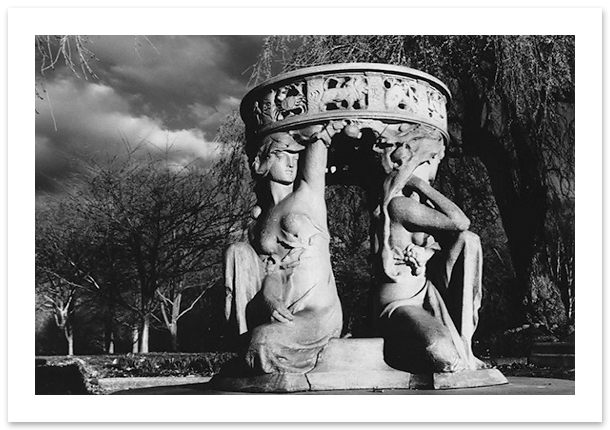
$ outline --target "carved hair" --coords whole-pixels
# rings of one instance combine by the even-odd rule
[[[382,227],[381,252],[382,265],[385,274],[393,281],[397,281],[398,271],[394,263],[391,247],[389,242],[390,232],[390,217],[388,211],[388,205],[393,198],[401,194],[408,180],[419,164],[410,163],[414,158],[422,163],[434,157],[444,158],[444,142],[443,135],[436,128],[425,125],[415,124],[402,124],[397,133],[388,136],[381,135],[375,144],[374,150],[378,153],[381,162],[386,170],[386,175],[383,185],[383,196],[380,206],[379,214]],[[410,157],[407,162],[394,167],[390,156],[393,151],[384,146],[382,140],[393,146],[398,142],[403,144]]]
[[[283,132],[277,132],[266,136],[263,140],[260,147],[251,164],[252,171],[256,175],[263,178],[267,176],[270,170],[272,163],[276,161],[271,156],[272,153],[276,151],[283,151],[298,152],[305,148],[296,142],[289,133]]]
[[[257,205],[261,208],[267,208],[271,203],[271,196],[268,183],[265,179],[268,175],[274,162],[277,162],[276,158],[271,156],[275,151],[281,151],[298,152],[305,148],[296,142],[288,132],[275,132],[264,137],[257,152],[251,159],[251,167],[252,175],[255,180],[254,192],[257,198]]]

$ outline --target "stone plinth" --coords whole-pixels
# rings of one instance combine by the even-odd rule
[[[250,377],[216,377],[210,382],[212,389],[226,391],[281,393],[317,391],[342,390],[390,389],[433,390],[480,387],[507,384],[507,379],[496,369],[475,370],[452,373],[414,374],[397,370],[386,364],[383,358],[383,338],[371,338],[369,339],[333,339],[320,354],[316,367],[310,372],[303,374],[292,373],[261,375]]]
[[[321,353],[316,366],[312,371],[306,374],[312,390],[356,389],[383,388],[410,388],[411,374],[393,369],[384,362],[383,355],[383,339],[379,338],[371,339],[333,339]]]
[[[430,390],[398,389],[385,390],[381,389],[368,389],[345,391],[336,390],[318,391],[306,391],[293,393],[300,395],[343,395],[347,393],[351,395],[426,395],[498,395],[505,396],[510,395],[527,396],[538,395],[546,396],[553,395],[575,395],[575,381],[558,379],[534,377],[508,377],[509,384],[467,388],[445,389]],[[218,395],[245,394],[219,390],[215,389],[209,384],[193,384],[170,386],[158,386],[149,388],[131,389],[112,393],[114,395]]]

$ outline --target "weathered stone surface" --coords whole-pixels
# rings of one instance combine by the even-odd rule
[[[309,391],[310,386],[305,375],[296,373],[274,373],[247,377],[235,377],[237,378],[225,377],[221,378],[215,377],[210,381],[210,385],[214,390],[242,392],[283,393]]]
[[[306,375],[313,391],[322,390],[375,389],[409,388],[410,384],[411,373],[402,372],[392,368],[386,364],[383,358],[383,339],[378,338],[370,339],[333,339],[321,353],[316,367]]]
[[[381,370],[385,371],[393,369],[386,364],[383,357],[383,338],[369,338],[367,339],[332,339],[327,346],[321,353],[315,368],[311,373],[346,371],[354,371],[369,370],[367,371]]]
[[[426,73],[405,67],[374,63],[347,63],[310,67],[279,75],[253,89],[243,99],[240,110],[249,136],[258,136],[289,128],[297,129],[305,125],[339,119],[380,119],[395,123],[399,122],[427,124],[442,130],[447,139],[447,103],[451,96],[447,87],[436,78]]]
[[[305,374],[289,373],[268,374],[250,377],[214,377],[210,383],[212,389],[222,391],[282,393],[318,391],[347,390],[375,390],[390,389],[435,390],[480,387],[507,384],[506,378],[496,369],[471,370],[453,373],[415,374],[394,369],[385,363],[383,356],[383,338],[371,338],[369,339],[333,339],[321,353],[316,366],[313,370]]]
[[[452,373],[437,373],[433,374],[433,384],[432,389],[439,390],[445,389],[468,388],[480,387],[507,384],[508,380],[504,377],[500,371],[496,369],[482,369],[478,370],[469,370]]]
[[[310,373],[306,375],[311,385],[311,391],[338,390],[371,389],[410,389],[411,377],[410,373],[389,369],[391,370],[359,371],[351,371]]]
[[[411,389],[356,389],[348,392],[353,395],[423,395],[499,395],[503,396],[512,395],[540,395],[544,396],[555,395],[575,395],[575,381],[549,378],[523,377],[508,377],[509,384],[481,387],[423,391]],[[118,395],[224,395],[237,394],[234,392],[218,390],[208,384],[191,384],[176,386],[163,386],[122,391],[111,394]],[[332,390],[316,391],[297,392],[298,395],[344,395],[346,391]]]

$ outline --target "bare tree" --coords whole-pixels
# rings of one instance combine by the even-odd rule
[[[37,294],[43,297],[43,306],[51,310],[57,327],[61,330],[65,337],[68,345],[67,354],[74,355],[73,320],[78,303],[78,289],[88,288],[80,284],[88,277],[78,268],[88,265],[84,263],[90,256],[87,243],[82,240],[83,226],[78,220],[71,217],[71,211],[68,206],[47,201],[37,205],[36,222],[36,286]]]
[[[214,280],[205,285],[197,284],[187,284],[184,279],[177,282],[169,281],[164,287],[157,290],[157,293],[160,299],[160,305],[163,322],[170,334],[171,344],[171,350],[175,352],[179,350],[178,345],[178,322],[184,315],[191,311],[208,290],[217,282]],[[192,289],[196,291],[196,296],[190,300],[190,305],[183,302],[187,291]]]
[[[67,355],[71,356],[74,355],[74,346],[73,321],[76,299],[76,287],[72,286],[68,283],[52,275],[48,277],[48,281],[37,284],[39,291],[44,297],[43,307],[50,309],[53,315],[56,326],[61,330],[67,342]]]
[[[129,293],[121,295],[121,300],[139,316],[139,352],[148,352],[148,340],[151,321],[160,303],[167,304],[164,293],[183,282],[189,277],[220,264],[222,248],[233,233],[241,228],[241,221],[247,208],[237,205],[240,198],[233,193],[234,172],[226,165],[231,157],[225,157],[211,167],[203,167],[194,163],[184,167],[177,168],[169,163],[167,156],[155,159],[152,155],[143,162],[133,157],[115,167],[110,164],[98,168],[90,184],[91,204],[83,206],[83,216],[94,219],[100,219],[113,233],[114,246],[120,248],[125,264],[121,275]]]
[[[76,75],[81,76],[76,68],[80,69],[83,78],[87,79],[89,77],[98,78],[89,63],[97,58],[87,47],[89,40],[88,36],[76,35],[35,35],[36,55],[36,61],[38,64],[38,72],[43,77],[47,71],[54,70],[62,62],[66,66]]]

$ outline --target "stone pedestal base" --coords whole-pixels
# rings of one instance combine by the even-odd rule
[[[320,354],[316,367],[306,374],[271,374],[247,377],[216,376],[210,382],[212,388],[223,391],[266,392],[270,393],[337,390],[388,389],[443,389],[466,388],[508,384],[506,378],[496,369],[489,369],[451,373],[413,374],[394,369],[387,365],[383,358],[383,339],[378,338],[370,339],[333,339]]]

